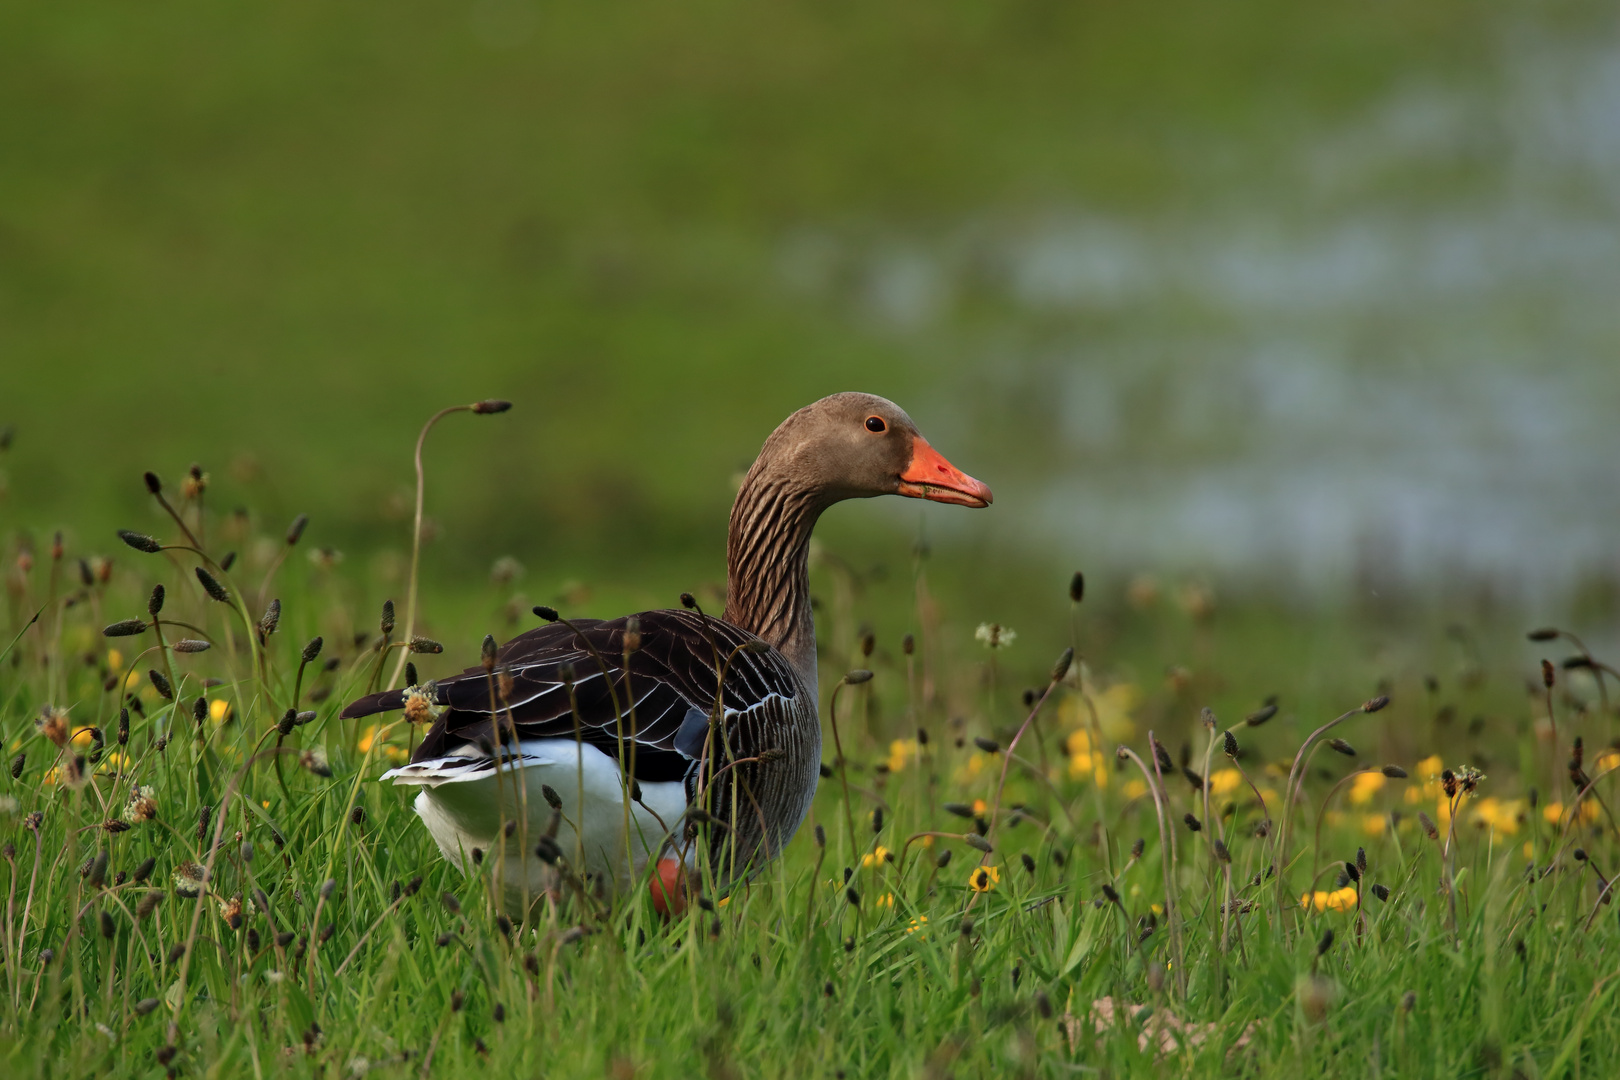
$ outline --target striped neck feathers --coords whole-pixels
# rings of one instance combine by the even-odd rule
[[[785,655],[812,694],[816,689],[816,650],[808,582],[808,548],[811,532],[828,501],[781,471],[769,468],[762,459],[750,470],[738,494],[730,519],[727,550],[728,571],[726,621],[758,636]]]

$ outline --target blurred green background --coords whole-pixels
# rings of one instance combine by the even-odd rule
[[[1055,2],[558,4],[481,0],[473,4],[3,4],[0,16],[0,422],[15,425],[0,511],[8,531],[68,528],[81,547],[112,547],[111,528],[156,525],[138,475],[205,465],[215,506],[249,505],[269,526],[308,511],[311,542],[368,558],[406,546],[411,439],[441,405],[495,396],[517,403],[505,417],[450,419],[430,441],[431,579],[449,585],[482,578],[499,555],[522,561],[534,599],[609,578],[658,603],[695,580],[718,581],[732,480],[783,415],[825,392],[860,388],[895,398],[954,462],[993,485],[998,503],[980,515],[883,499],[829,516],[828,544],[902,567],[919,531],[986,596],[1053,591],[1080,565],[1116,597],[1140,573],[1209,579],[1238,594],[1384,602],[1417,594],[1611,615],[1620,519],[1613,496],[1620,399],[1620,65],[1614,9],[1604,4]]]

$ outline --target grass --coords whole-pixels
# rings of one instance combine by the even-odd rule
[[[751,884],[666,922],[639,891],[606,908],[548,901],[525,920],[446,867],[400,791],[374,779],[409,750],[411,731],[336,720],[342,704],[392,668],[394,639],[355,566],[214,507],[194,479],[160,488],[172,511],[161,549],[108,561],[6,538],[11,628],[0,693],[0,730],[15,761],[0,783],[4,859],[0,1047],[17,1075],[458,1075],[476,1069],[555,1076],[1251,1075],[1255,1076],[1607,1076],[1620,1030],[1613,1006],[1617,922],[1604,880],[1619,869],[1606,745],[1614,734],[1588,665],[1552,665],[1545,689],[1533,660],[1585,654],[1569,641],[1488,622],[1442,634],[1409,617],[1312,619],[1255,605],[1224,608],[1205,590],[1155,591],[1146,580],[1074,603],[1060,588],[991,611],[1018,631],[974,638],[979,613],[951,607],[949,554],[913,558],[911,574],[872,578],[827,551],[818,560],[824,708],[836,699],[845,756],[792,845]],[[410,655],[428,677],[470,662],[491,621],[424,590],[424,628],[448,646]],[[1598,780],[1581,802],[1571,779],[1578,769]]]

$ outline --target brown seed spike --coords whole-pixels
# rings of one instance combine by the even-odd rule
[[[1140,859],[1145,849],[1145,840],[1139,837],[1133,844],[1131,850],[1131,854],[1133,858]]]
[[[1439,836],[1439,830],[1433,821],[1425,812],[1419,811],[1418,814],[1419,821],[1430,840],[1438,840]]]
[[[1556,628],[1550,627],[1544,627],[1531,631],[1526,635],[1528,640],[1532,642],[1545,642],[1557,639],[1560,635],[1560,631]]]
[[[162,551],[162,544],[154,537],[129,530],[118,530],[117,535],[127,546],[144,553],[157,553]]]
[[[1338,738],[1334,738],[1329,741],[1329,746],[1335,751],[1346,756],[1357,757],[1357,752],[1349,743],[1342,739]]]
[[[1386,765],[1380,770],[1385,777],[1392,779],[1407,779],[1408,773],[1402,768],[1395,765]]]
[[[1555,685],[1556,678],[1555,673],[1556,669],[1550,661],[1543,659],[1541,662],[1543,684],[1545,688],[1550,689]]]
[[[1076,571],[1072,576],[1069,587],[1069,594],[1072,604],[1078,604],[1082,602],[1085,590],[1085,580],[1083,572]]]
[[[161,494],[163,485],[160,479],[155,472],[147,471],[143,477],[145,485],[150,494],[157,495]]]
[[[487,399],[474,404],[471,408],[474,413],[480,415],[493,415],[503,413],[512,408],[512,402],[496,399]]]
[[[1236,758],[1239,752],[1239,745],[1233,731],[1229,730],[1224,733],[1223,746],[1223,751],[1228,757]]]
[[[1189,830],[1196,833],[1202,830],[1202,823],[1191,812],[1186,812],[1183,819]]]
[[[218,602],[229,603],[229,595],[222,585],[205,569],[200,566],[195,568],[195,574],[207,595]]]
[[[1390,699],[1388,695],[1380,695],[1368,701],[1362,706],[1363,713],[1374,713],[1379,711],[1386,707],[1389,703]]]

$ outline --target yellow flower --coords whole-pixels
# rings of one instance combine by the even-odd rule
[[[1597,771],[1603,771],[1611,768],[1620,767],[1620,750],[1609,748],[1598,754],[1594,761],[1594,766]]]
[[[114,648],[110,648],[107,653],[107,664],[109,671],[115,673],[121,671],[123,667],[123,656],[120,650]]]
[[[1067,746],[1070,753],[1095,750],[1090,744],[1092,708],[1096,710],[1096,720],[1102,736],[1106,739],[1125,741],[1134,736],[1136,726],[1130,714],[1140,702],[1141,692],[1136,685],[1129,683],[1116,683],[1103,690],[1086,678],[1082,684],[1083,698],[1069,695],[1059,706],[1059,718],[1065,726],[1075,729]]]
[[[224,699],[215,699],[209,702],[209,715],[212,721],[217,724],[222,723],[231,716],[232,710],[231,702]]]
[[[956,781],[963,784],[968,783],[977,778],[983,771],[990,759],[984,753],[974,752],[964,764],[957,769],[955,776]]]
[[[1589,798],[1582,801],[1580,805],[1579,816],[1583,823],[1591,824],[1599,818],[1601,811],[1595,800]],[[1560,802],[1554,802],[1546,805],[1543,809],[1544,820],[1551,824],[1559,824],[1562,820],[1567,808]]]
[[[1515,835],[1519,829],[1519,817],[1525,805],[1524,801],[1516,799],[1506,800],[1492,796],[1481,799],[1474,807],[1472,817],[1476,824],[1482,827],[1490,827],[1496,833],[1503,836]]]
[[[988,810],[988,805],[984,799],[975,799],[972,805],[973,810],[976,815],[982,815]]]
[[[1415,768],[1416,774],[1425,779],[1433,779],[1438,777],[1444,769],[1443,760],[1439,755],[1433,755],[1418,762]]]
[[[999,882],[999,866],[976,866],[970,874],[968,880],[969,887],[976,892],[983,893],[991,891]]]
[[[1375,837],[1380,835],[1386,830],[1387,820],[1382,814],[1367,814],[1362,816],[1361,823],[1363,832],[1367,835]]]
[[[1126,782],[1123,791],[1127,799],[1136,799],[1147,795],[1148,791],[1147,785],[1143,780],[1137,779],[1133,779]]]
[[[1318,891],[1301,895],[1301,907],[1307,909],[1313,906],[1318,913],[1328,909],[1339,911],[1354,910],[1357,902],[1357,893],[1355,887],[1347,887],[1330,892]]]
[[[881,865],[886,859],[889,854],[889,850],[882,845],[878,845],[874,852],[862,855],[862,867],[866,868],[876,865]]]
[[[928,917],[924,914],[912,919],[904,931],[908,934],[913,934],[923,930],[928,922]]]
[[[1215,796],[1224,796],[1244,785],[1241,772],[1234,768],[1225,768],[1212,773],[1209,779],[1211,794]]]
[[[918,749],[918,742],[914,739],[893,740],[889,747],[888,767],[891,772],[899,772],[903,770],[908,762],[912,761]]]
[[[81,750],[91,747],[94,743],[95,739],[91,728],[85,727],[74,732],[70,740],[73,747]]]
[[[1387,782],[1386,777],[1379,771],[1357,773],[1354,779],[1349,797],[1352,804],[1359,805],[1364,805],[1372,801],[1373,797]]]
[[[884,894],[877,899],[877,906],[881,908],[893,909],[895,901],[894,894],[890,892]]]

